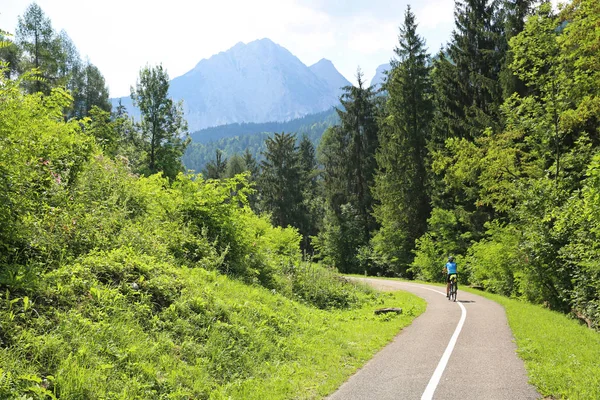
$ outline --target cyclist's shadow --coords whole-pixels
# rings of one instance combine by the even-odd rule
[[[464,300],[458,300],[457,298],[456,302],[463,303],[476,303],[476,301]]]

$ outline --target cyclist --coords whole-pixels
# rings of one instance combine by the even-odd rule
[[[443,270],[446,274],[447,288],[446,292],[448,298],[449,295],[450,286],[450,282],[452,275],[458,276],[457,275],[457,266],[453,256],[449,256],[448,261],[445,265],[444,269]]]

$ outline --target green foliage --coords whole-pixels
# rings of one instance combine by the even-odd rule
[[[362,272],[357,256],[361,247],[369,246],[370,234],[378,227],[373,214],[373,201],[372,190],[376,168],[375,152],[378,146],[378,130],[376,121],[379,104],[372,87],[365,87],[360,69],[357,74],[358,87],[346,87],[344,94],[340,97],[341,109],[337,109],[341,124],[328,129],[324,134],[318,149],[320,163],[323,165],[323,196],[326,202],[325,221],[314,246],[318,254],[327,264],[332,263],[343,272]]]
[[[4,81],[0,91],[0,138],[2,145],[0,156],[0,168],[3,178],[0,182],[2,186],[0,197],[0,242],[3,248],[0,259],[2,281],[8,280],[23,288],[26,281],[36,275],[34,270],[36,265],[50,263],[55,260],[48,260],[48,243],[42,239],[46,232],[42,223],[47,212],[57,207],[71,186],[75,184],[78,175],[93,152],[92,140],[83,133],[80,125],[75,121],[62,123],[62,109],[69,104],[69,95],[60,89],[55,89],[50,96],[33,95],[25,96],[19,90],[20,80],[14,81]]]
[[[472,245],[469,249],[467,261],[471,268],[471,282],[484,287],[489,291],[507,296],[519,297],[526,293],[531,293],[534,286],[535,277],[529,276],[526,256],[520,246],[522,240],[521,233],[516,227],[509,225],[505,227],[500,226],[496,221],[488,225],[487,238]]]
[[[20,68],[19,61],[21,56],[19,47],[13,42],[11,34],[1,29],[0,30],[0,67],[5,77],[9,79],[17,75]]]
[[[298,387],[321,387],[300,393],[301,397],[323,396],[335,388],[424,309],[424,302],[413,297],[379,294],[345,280],[330,270],[300,262],[300,236],[294,228],[273,227],[267,216],[256,216],[248,206],[248,174],[220,180],[205,180],[200,176],[178,174],[173,180],[159,174],[140,177],[132,173],[129,160],[122,155],[132,143],[124,115],[110,120],[106,112],[95,108],[90,119],[64,121],[63,113],[72,100],[66,91],[54,88],[49,95],[21,93],[20,80],[10,81],[0,74],[0,197],[0,397],[31,399],[85,399],[290,398],[299,396]],[[389,321],[372,317],[372,307],[382,305],[399,305],[415,312]]]
[[[458,264],[462,282],[468,283],[468,274],[459,255],[462,247],[460,243],[465,241],[468,237],[469,233],[462,235],[458,234],[460,221],[456,214],[450,211],[434,208],[428,222],[430,229],[427,233],[417,240],[416,245],[415,257],[410,270],[417,279],[421,279],[429,281],[439,281],[443,278],[442,271],[447,257],[451,255],[455,256]]]
[[[501,107],[504,123],[502,133],[488,129],[474,140],[449,138],[442,149],[434,153],[432,171],[439,174],[442,190],[438,190],[435,201],[456,222],[435,226],[436,208],[429,222],[429,232],[419,240],[414,267],[427,279],[431,276],[421,272],[434,264],[435,258],[448,251],[465,255],[471,280],[495,292],[522,298],[574,315],[591,327],[598,327],[598,272],[596,267],[598,256],[595,233],[598,216],[592,212],[600,127],[600,111],[597,85],[591,84],[598,81],[598,53],[592,50],[598,47],[598,37],[594,30],[600,14],[596,1],[578,0],[569,5],[558,15],[554,14],[549,3],[542,4],[526,22],[523,31],[510,39],[511,57],[510,68],[526,89],[512,94]],[[446,229],[451,235],[441,234],[441,229]]]
[[[144,149],[147,155],[147,165],[143,166],[142,172],[147,175],[161,172],[172,181],[178,173],[184,171],[180,160],[190,140],[187,131],[187,124],[183,117],[183,108],[182,103],[174,103],[172,99],[168,97],[169,79],[167,72],[160,65],[155,67],[146,67],[141,69],[139,79],[134,90],[132,86],[131,95],[134,105],[140,109],[141,117],[140,128],[144,145]]]

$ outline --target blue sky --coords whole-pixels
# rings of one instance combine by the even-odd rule
[[[101,70],[107,82],[112,97],[129,95],[129,87],[135,83],[139,70],[143,65],[163,63],[172,79],[192,69],[202,59],[228,49],[241,41],[245,43],[266,37],[288,49],[304,63],[310,65],[323,58],[330,59],[342,74],[353,83],[356,70],[360,66],[368,83],[374,75],[376,67],[389,61],[393,54],[406,6],[410,3],[419,25],[418,33],[425,38],[431,51],[436,52],[447,40],[453,28],[453,0],[240,0],[171,0],[167,1],[145,0],[36,0],[50,19],[55,30],[65,30],[78,48],[83,59],[87,58]],[[23,14],[31,0],[2,0],[0,11],[0,28],[14,33],[18,16]]]

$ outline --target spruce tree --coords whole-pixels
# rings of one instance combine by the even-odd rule
[[[501,12],[501,16],[503,23],[503,30],[502,35],[504,48],[501,50],[506,53],[500,74],[501,85],[502,85],[503,98],[506,99],[514,93],[523,96],[527,94],[527,88],[524,82],[516,76],[510,68],[510,64],[514,61],[514,55],[508,44],[511,39],[524,30],[526,17],[531,14],[534,0],[504,0]]]
[[[302,248],[308,251],[312,251],[312,247],[310,244],[310,237],[318,234],[318,229],[319,221],[322,220],[322,202],[318,192],[318,176],[316,154],[315,147],[306,134],[304,134],[299,144],[299,159],[302,176],[303,206],[303,212],[300,229],[304,239],[302,243]]]
[[[323,229],[318,240],[317,247],[320,256],[345,272],[359,272],[362,267],[357,256],[361,251],[369,246],[371,234],[378,226],[373,215],[373,197],[371,191],[373,185],[376,168],[375,152],[378,146],[377,101],[372,87],[366,87],[359,69],[357,76],[358,85],[345,87],[344,92],[340,99],[341,107],[337,110],[340,120],[340,124],[328,129],[324,135],[319,149],[321,161],[323,165],[323,177],[324,195],[327,205]]]
[[[273,225],[284,227],[291,226],[299,228],[302,215],[302,174],[295,134],[276,133],[265,141],[266,149],[263,154],[265,158],[261,163],[262,171],[260,182],[263,206],[265,210],[271,213]]]
[[[388,94],[384,118],[380,118],[380,146],[377,153],[378,169],[374,191],[375,198],[381,203],[375,207],[375,215],[382,228],[374,239],[375,249],[387,259],[387,264],[397,272],[405,273],[412,260],[412,252],[415,242],[426,230],[430,204],[426,188],[426,171],[427,141],[429,141],[433,108],[431,96],[432,88],[430,76],[430,64],[424,41],[416,32],[417,24],[409,5],[405,13],[404,23],[400,28],[399,43],[395,50],[397,58],[391,61],[392,68],[384,88]]]
[[[434,62],[434,84],[436,91],[437,114],[436,119],[436,135],[439,141],[445,137],[460,137],[472,140],[481,135],[486,128],[491,127],[496,131],[500,128],[500,118],[499,107],[502,102],[502,88],[500,84],[500,73],[506,50],[505,40],[502,36],[502,22],[499,11],[500,0],[457,0],[455,7],[455,29],[452,34],[451,40],[446,49],[442,50]]]
[[[223,152],[219,149],[215,149],[215,159],[208,162],[205,167],[204,175],[206,179],[221,179],[225,177],[228,161],[228,159],[223,157]]]
[[[358,86],[349,86],[345,88],[345,93],[340,97],[341,107],[337,111],[341,121],[340,125],[342,130],[348,137],[349,152],[347,162],[350,168],[347,177],[349,183],[350,197],[360,215],[361,233],[361,243],[368,243],[370,235],[377,225],[372,215],[373,203],[371,188],[373,186],[376,167],[375,153],[378,146],[378,129],[376,118],[375,94],[372,87],[366,87],[362,73],[359,69],[356,75]]]

